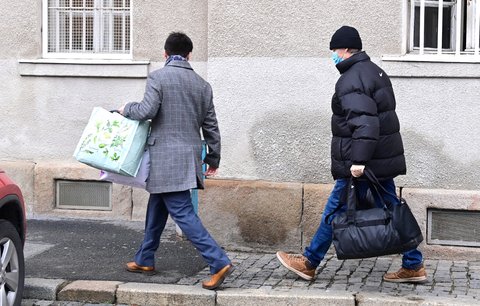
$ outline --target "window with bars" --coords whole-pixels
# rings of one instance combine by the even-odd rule
[[[95,58],[118,59],[131,59],[131,0],[43,0],[44,27],[43,40],[43,55],[47,58]]]
[[[410,53],[417,54],[453,54],[457,56],[466,55],[473,55],[479,58],[480,32],[480,0],[408,0],[409,14],[409,37],[408,44]]]

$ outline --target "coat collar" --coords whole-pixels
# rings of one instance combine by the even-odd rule
[[[342,74],[352,67],[355,64],[362,61],[366,61],[370,60],[370,57],[365,53],[367,52],[363,51],[353,55],[349,58],[337,64],[336,67],[339,71],[341,75]]]
[[[184,68],[184,69],[193,70],[189,62],[186,61],[174,60],[170,62],[165,66],[171,67]]]

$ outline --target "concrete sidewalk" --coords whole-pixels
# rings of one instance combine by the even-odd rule
[[[128,258],[117,259],[116,254],[111,255],[115,262],[114,267],[119,274],[102,275],[102,266],[93,267],[95,274],[85,279],[64,272],[67,267],[65,258],[55,258],[56,254],[63,255],[53,250],[65,248],[61,243],[50,242],[45,228],[51,228],[53,236],[63,236],[62,231],[58,230],[60,223],[70,227],[79,226],[92,227],[92,223],[78,221],[33,221],[28,234],[32,237],[31,245],[50,245],[49,251],[37,251],[27,255],[27,277],[23,305],[86,305],[90,304],[161,305],[353,305],[480,305],[480,261],[464,261],[427,259],[425,263],[429,280],[424,284],[399,284],[383,282],[382,276],[385,272],[397,270],[400,266],[401,256],[391,256],[358,260],[337,260],[334,255],[329,255],[317,271],[316,281],[310,282],[304,281],[280,265],[274,254],[235,252],[227,252],[237,268],[218,291],[209,291],[201,288],[201,281],[208,276],[208,270],[196,257],[197,264],[190,265],[188,269],[178,270],[175,278],[171,277],[170,272],[157,266],[158,275],[147,278],[142,275],[124,272],[123,265]],[[182,262],[190,260],[192,250],[188,242],[184,245],[175,244],[173,240],[179,240],[169,230],[163,238],[159,257],[169,254],[176,261]],[[125,233],[120,237],[114,233],[128,226],[135,236],[141,237],[141,229],[138,224],[123,225],[104,223],[104,231],[111,234],[112,240],[125,239]],[[36,272],[44,263],[39,259],[47,257],[53,268],[56,262],[64,262],[63,269],[45,277]],[[72,249],[76,246],[81,249],[71,250],[69,261],[74,265],[78,264],[85,252],[85,245],[70,243]],[[180,249],[180,253],[174,254],[168,248]],[[130,256],[133,251],[127,248],[126,257]],[[85,241],[89,237],[76,237]],[[107,235],[98,239],[109,239]],[[99,248],[103,241],[97,241]]]

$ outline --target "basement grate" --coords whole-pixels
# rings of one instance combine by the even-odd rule
[[[56,180],[56,208],[63,209],[95,210],[111,210],[112,187],[112,183],[108,182],[88,181],[57,180]]]
[[[427,240],[429,244],[447,245],[456,246],[465,246],[480,247],[480,211],[453,210],[429,209],[427,218],[428,222],[427,234]]]

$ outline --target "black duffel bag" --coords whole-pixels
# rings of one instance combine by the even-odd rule
[[[369,169],[365,169],[365,175],[370,182],[370,191],[377,194],[382,203],[382,207],[377,207],[360,210],[357,209],[358,201],[356,189],[356,179],[351,177],[347,193],[347,211],[339,214],[333,218],[332,222],[333,234],[333,242],[338,259],[352,259],[373,257],[401,253],[414,249],[423,241],[423,236],[416,220],[404,199],[400,198],[400,204],[386,203],[381,192],[393,195],[382,186],[374,175]]]

